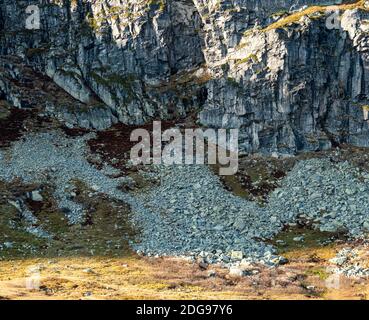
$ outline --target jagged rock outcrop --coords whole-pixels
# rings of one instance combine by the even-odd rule
[[[228,55],[221,65],[227,75],[207,82],[208,98],[200,115],[201,122],[214,127],[242,127],[242,139],[243,149],[250,151],[266,151],[287,152],[303,150],[315,150],[327,148],[340,143],[350,143],[363,146],[369,146],[368,123],[364,120],[362,107],[368,104],[368,48],[367,26],[364,22],[368,17],[367,13],[354,10],[343,13],[341,20],[341,29],[331,30],[326,27],[325,19],[312,20],[306,17],[287,28],[252,33],[242,39],[237,50]]]
[[[41,30],[27,30],[25,26],[27,6],[40,3],[36,1],[18,1],[6,0],[1,9],[2,33],[0,43],[0,55],[16,55],[22,57],[25,63],[42,72],[73,97],[88,107],[95,104],[94,98],[98,98],[114,116],[123,122],[135,124],[147,121],[152,117],[161,118],[184,115],[190,106],[201,103],[196,101],[203,99],[201,88],[193,90],[193,84],[187,82],[195,77],[200,83],[206,76],[206,70],[198,70],[204,62],[202,50],[202,40],[199,34],[201,30],[201,19],[191,1],[119,1],[44,1],[40,7],[41,21]],[[181,89],[179,95],[176,81],[180,82]]]
[[[19,107],[47,104],[45,109],[63,119],[70,125],[103,129],[118,121],[131,124],[139,124],[155,118],[166,119],[184,116],[190,111],[197,111],[199,122],[206,126],[240,128],[240,145],[245,152],[271,152],[292,153],[302,150],[325,149],[340,143],[350,143],[361,146],[369,146],[369,124],[364,120],[362,108],[368,104],[368,44],[367,29],[368,13],[364,10],[362,1],[356,6],[341,6],[341,26],[335,29],[327,28],[326,21],[331,13],[322,11],[310,12],[273,27],[273,22],[282,20],[292,12],[305,6],[338,4],[343,1],[283,0],[216,0],[212,1],[194,0],[152,0],[144,1],[102,0],[44,1],[39,5],[41,17],[41,30],[27,30],[24,23],[27,19],[26,6],[40,2],[4,0],[0,7],[0,97]],[[69,103],[59,105],[55,99],[33,99],[24,86],[18,85],[31,68],[35,73],[45,75],[61,89],[69,94]],[[18,57],[16,73],[10,55]]]

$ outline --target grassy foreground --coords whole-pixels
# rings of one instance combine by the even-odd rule
[[[173,258],[144,258],[129,254],[119,257],[105,257],[91,256],[47,258],[34,258],[0,261],[0,299],[366,299],[369,293],[369,283],[365,280],[340,278],[340,288],[330,288],[329,283],[329,275],[326,271],[326,259],[332,257],[335,252],[335,248],[330,246],[325,248],[310,248],[306,250],[293,250],[286,254],[291,261],[286,265],[274,269],[258,268],[259,274],[242,278],[230,277],[225,269],[211,268],[217,275],[208,277],[209,270],[203,270],[197,264]]]

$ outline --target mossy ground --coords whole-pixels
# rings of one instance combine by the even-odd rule
[[[288,171],[292,169],[296,161],[294,158],[289,158],[281,160],[273,158],[249,157],[239,159],[239,167],[236,175],[220,176],[220,179],[226,189],[236,195],[251,201],[256,201],[261,204],[261,205],[267,201],[268,196],[273,190],[279,186],[281,179],[285,176]],[[219,174],[219,164],[210,166],[214,174]]]
[[[0,120],[5,119],[7,119],[9,117],[10,113],[9,106],[7,102],[3,100],[0,100]]]
[[[0,243],[11,242],[12,246],[8,248],[3,248],[0,252],[0,259],[5,260],[11,258],[30,258],[42,256],[49,257],[94,255],[103,256],[117,256],[131,254],[128,244],[128,240],[135,238],[137,233],[128,222],[128,216],[130,212],[129,206],[111,200],[103,196],[90,196],[89,190],[80,182],[76,181],[77,195],[75,199],[86,207],[88,213],[80,224],[70,225],[64,213],[58,210],[49,190],[45,189],[43,192],[44,200],[41,204],[26,200],[28,207],[32,209],[34,215],[38,220],[36,226],[52,235],[52,239],[45,239],[37,237],[25,231],[25,224],[15,207],[6,200],[0,201]],[[16,183],[10,184],[0,183],[0,193],[4,199],[15,195],[15,191],[20,197],[33,188],[29,186],[22,186]]]
[[[318,252],[321,256],[324,252],[324,259],[331,259],[334,255],[336,242],[343,242],[345,238],[345,234],[324,232],[307,227],[301,227],[297,226],[288,228],[280,233],[273,239],[272,243],[277,249],[278,253],[290,259],[305,257],[309,258]],[[293,240],[299,237],[303,237],[301,241]]]

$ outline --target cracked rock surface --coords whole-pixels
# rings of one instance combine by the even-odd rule
[[[40,2],[4,0],[0,6],[0,98],[20,108],[40,107],[72,127],[104,129],[119,121],[127,124],[140,124],[156,119],[174,119],[195,112],[198,122],[207,127],[240,128],[240,148],[249,154],[254,152],[291,154],[300,151],[326,150],[344,142],[358,146],[369,146],[369,126],[363,114],[368,103],[368,13],[362,0],[348,7],[345,0],[341,6],[339,27],[327,28],[327,20],[332,12],[328,10],[309,11],[311,6],[337,5],[343,1],[250,0],[216,1],[189,0],[131,1],[111,0],[77,1],[45,1],[40,6],[41,26],[40,30],[26,30],[26,6]],[[29,85],[33,78],[40,79],[41,75],[51,84],[47,86]],[[53,98],[55,94],[63,97],[57,101]]]

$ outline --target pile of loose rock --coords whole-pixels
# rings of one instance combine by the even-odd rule
[[[327,159],[314,159],[299,162],[283,181],[280,187],[271,194],[268,203],[262,207],[253,202],[242,199],[224,190],[217,177],[205,166],[192,166],[156,167],[156,174],[162,179],[159,187],[139,196],[154,215],[144,217],[136,214],[137,223],[143,227],[141,244],[135,246],[147,254],[182,254],[199,256],[210,262],[221,261],[225,262],[240,261],[245,257],[251,261],[257,261],[269,264],[280,263],[281,259],[274,254],[274,249],[260,240],[273,238],[286,224],[292,224],[298,219],[305,219],[313,222],[314,226],[322,231],[336,232],[341,231],[347,232],[353,237],[363,237],[368,229],[369,214],[366,202],[369,189],[369,174],[358,170],[346,162],[334,163]]]
[[[227,263],[242,260],[244,256],[252,260],[257,259],[262,262],[275,263],[279,262],[279,257],[275,256],[273,247],[255,239],[262,237],[265,226],[270,225],[270,217],[255,203],[238,197],[229,192],[225,191],[218,177],[214,175],[208,167],[200,165],[166,166],[155,167],[154,174],[160,177],[160,186],[146,193],[137,195],[149,210],[151,214],[144,216],[139,212],[134,215],[136,223],[142,227],[142,243],[133,245],[139,250],[150,255],[165,255],[182,254],[188,256],[200,257],[211,263],[223,261]],[[275,230],[279,230],[283,226],[276,220],[274,222]]]
[[[91,196],[101,193],[130,205],[132,213],[132,223],[140,232],[140,241],[132,241],[131,245],[139,253],[152,256],[172,255],[199,258],[208,263],[222,262],[231,267],[241,264],[245,266],[255,262],[271,265],[283,263],[284,259],[276,255],[274,247],[263,241],[272,238],[287,224],[291,224],[302,218],[311,221],[315,227],[323,231],[345,231],[353,237],[363,237],[369,226],[369,210],[367,204],[369,189],[369,174],[358,169],[345,162],[331,162],[328,158],[299,161],[282,182],[280,187],[271,193],[267,203],[263,206],[239,197],[225,190],[219,179],[207,166],[199,165],[152,166],[141,173],[143,178],[159,181],[156,186],[133,193],[122,192],[119,188],[123,183],[131,183],[131,177],[113,178],[114,169],[106,165],[100,171],[86,160],[91,154],[85,143],[92,135],[71,138],[58,131],[53,132],[32,134],[17,142],[9,150],[0,150],[0,180],[9,181],[19,177],[25,182],[53,183],[55,187],[55,198],[60,206],[65,212],[71,223],[78,223],[84,215],[86,209],[74,200],[73,181],[77,179],[83,182],[92,190]]]
[[[284,223],[292,221],[298,215],[314,221],[319,230],[332,232],[343,231],[347,231],[352,237],[359,237],[369,230],[369,209],[367,203],[369,191],[369,172],[363,172],[346,162],[333,163],[328,159],[313,159],[306,161],[300,161],[288,175],[284,180],[281,187],[273,192],[269,201],[268,210],[274,211],[277,217]]]
[[[338,252],[336,256],[329,261],[335,265],[331,270],[334,273],[338,274],[342,274],[349,277],[369,277],[368,252],[368,246],[360,246],[357,248],[345,248]]]
[[[51,183],[55,186],[55,191],[54,195],[59,207],[63,210],[71,223],[76,223],[80,222],[84,215],[85,211],[82,205],[73,200],[75,196],[74,192],[76,180],[84,182],[92,191],[91,197],[95,193],[106,193],[114,198],[118,198],[124,201],[130,202],[131,197],[119,191],[117,187],[127,179],[123,177],[114,179],[108,177],[113,168],[105,167],[104,170],[98,170],[87,161],[89,151],[86,145],[86,141],[94,136],[92,134],[81,137],[71,138],[67,137],[61,131],[53,131],[45,133],[40,133],[27,135],[23,140],[15,142],[10,150],[0,150],[0,179],[9,182],[20,177],[25,184],[40,183],[38,184]]]

